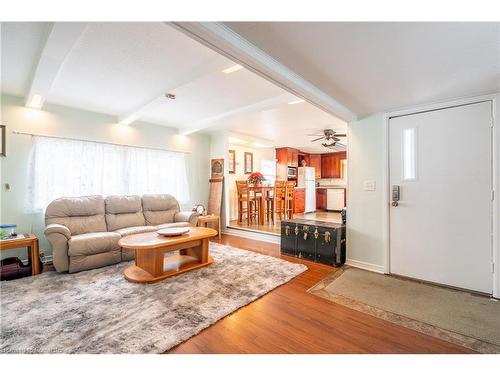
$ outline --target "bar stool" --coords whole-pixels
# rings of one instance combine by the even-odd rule
[[[285,213],[285,193],[286,181],[284,180],[275,180],[274,196],[275,210],[274,210],[278,217],[280,221],[282,220]]]
[[[287,181],[289,182],[286,182],[285,193],[285,217],[289,219],[293,219],[294,210],[294,206],[295,182],[291,181]]]
[[[254,218],[258,218],[258,207],[259,205],[255,196],[251,191],[246,180],[240,180],[236,182],[237,189],[238,211],[238,224],[242,224],[244,214],[246,214],[247,224],[248,226],[252,222]]]
[[[267,223],[273,222],[274,224],[275,204],[275,189],[266,189],[264,194],[265,194],[264,198],[265,204],[264,211],[264,215],[266,219]]]

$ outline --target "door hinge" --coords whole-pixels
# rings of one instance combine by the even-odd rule
[[[491,200],[494,201],[495,197],[495,192],[493,189],[491,192]]]
[[[492,261],[491,265],[491,269],[492,273],[495,273],[495,265]]]
[[[493,128],[494,126],[495,121],[494,117],[491,117],[490,127]]]

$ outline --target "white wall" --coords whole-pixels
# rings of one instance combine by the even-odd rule
[[[227,180],[226,191],[228,192],[229,208],[229,214],[230,220],[237,220],[237,197],[236,180],[246,180],[249,175],[244,173],[244,153],[247,152],[253,153],[253,172],[261,172],[261,160],[276,160],[276,153],[274,148],[256,148],[244,147],[239,145],[229,144],[228,146],[228,150],[235,150],[235,174],[227,174],[226,182]]]
[[[7,157],[0,157],[1,167],[1,223],[17,223],[19,233],[33,232],[40,238],[42,249],[50,255],[50,248],[43,234],[44,222],[42,214],[33,215],[24,212],[24,204],[27,194],[27,171],[31,140],[29,136],[12,134],[13,130],[47,135],[106,142],[187,152],[188,168],[188,180],[190,188],[190,202],[183,206],[183,209],[191,209],[193,204],[198,203],[207,205],[210,169],[210,136],[200,134],[185,136],[178,135],[176,129],[140,122],[135,123],[131,126],[118,125],[115,118],[111,116],[49,104],[45,105],[42,111],[25,108],[23,98],[3,95],[1,106],[1,123],[7,127]],[[10,184],[11,190],[5,190],[5,183]],[[3,252],[2,257],[9,256],[8,252]]]
[[[385,145],[384,134],[385,118],[383,114],[376,114],[366,118],[350,123],[348,127],[348,174],[347,231],[347,257],[349,262],[375,270],[382,271],[384,266],[386,251],[384,245],[385,218],[384,195],[383,186],[385,158],[384,149]],[[375,180],[376,187],[375,191],[364,191],[363,185],[366,180]]]

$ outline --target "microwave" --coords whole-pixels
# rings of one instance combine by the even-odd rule
[[[287,177],[292,179],[296,179],[297,177],[297,168],[293,167],[288,167],[287,170]]]

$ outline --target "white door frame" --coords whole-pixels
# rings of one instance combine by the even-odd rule
[[[500,230],[499,226],[500,204],[500,192],[499,188],[500,182],[500,162],[499,164],[500,156],[499,152],[500,148],[500,123],[499,119],[500,109],[500,93],[466,98],[408,108],[385,113],[384,120],[383,139],[382,146],[384,151],[383,179],[382,184],[384,210],[383,215],[383,229],[384,263],[384,273],[390,274],[390,197],[389,140],[389,121],[391,117],[412,114],[419,112],[442,109],[449,107],[464,105],[485,101],[491,101],[492,103],[494,125],[492,135],[492,171],[493,189],[495,193],[495,198],[493,204],[493,214],[492,255],[494,267],[493,274],[493,296],[500,299],[500,243],[498,238]]]

